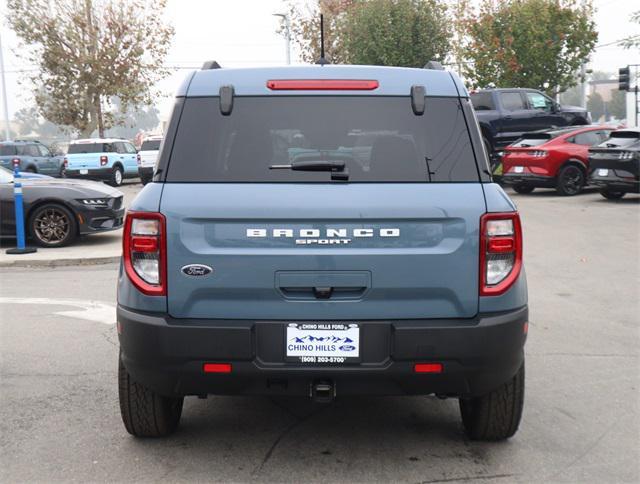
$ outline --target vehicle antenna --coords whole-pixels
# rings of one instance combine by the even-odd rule
[[[320,14],[320,38],[321,36],[320,43],[320,50],[321,50],[319,59],[316,64],[324,65],[330,63],[325,59],[324,38],[324,23],[323,14]]]

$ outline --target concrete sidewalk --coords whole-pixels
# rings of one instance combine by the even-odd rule
[[[7,248],[15,247],[15,240],[3,240],[0,251],[0,267],[50,267],[74,265],[107,264],[119,261],[122,249],[122,229],[115,231],[81,237],[69,247],[50,249],[38,247],[38,252],[21,255],[9,255],[5,253]]]

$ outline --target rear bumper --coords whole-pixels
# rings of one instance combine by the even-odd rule
[[[150,166],[146,167],[142,166],[138,166],[138,173],[141,178],[150,178],[153,176],[154,166]]]
[[[105,167],[103,168],[91,169],[87,169],[87,174],[81,174],[79,169],[66,169],[65,174],[66,178],[78,178],[96,180],[107,180],[111,179],[112,173],[112,167]]]
[[[459,396],[481,395],[490,391],[508,380],[516,373],[524,358],[523,349],[526,338],[523,328],[528,318],[528,307],[508,312],[480,315],[473,319],[437,320],[360,321],[361,363],[337,366],[304,365],[284,362],[285,322],[234,320],[178,320],[155,313],[140,313],[118,306],[117,315],[123,363],[134,379],[163,395],[242,394],[308,396],[313,381],[332,381],[338,395],[370,395],[433,394]],[[415,374],[412,367],[418,362],[439,362],[444,366],[441,374]],[[232,372],[228,374],[206,374],[201,370],[204,362],[232,363]]]
[[[628,176],[624,177],[617,175],[615,170],[609,170],[608,176],[602,176],[598,175],[595,169],[589,179],[589,183],[601,189],[606,189],[611,191],[615,191],[635,193],[640,193],[640,180],[632,178]]]
[[[518,174],[508,173],[502,175],[502,179],[503,183],[511,185],[520,185],[520,184],[538,187],[550,188],[555,186],[555,178],[550,176],[534,175],[535,174],[526,173]]]

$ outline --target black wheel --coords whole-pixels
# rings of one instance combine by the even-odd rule
[[[181,416],[183,404],[183,398],[172,398],[159,395],[131,378],[119,357],[119,366],[118,377],[120,409],[123,422],[128,433],[137,437],[161,437],[170,435],[177,429]]]
[[[123,175],[123,169],[119,166],[114,166],[112,170],[112,173],[109,181],[108,184],[112,186],[121,186],[123,181],[124,176]]]
[[[141,183],[144,185],[146,185],[151,182],[152,178],[150,177],[141,177]]]
[[[474,440],[495,441],[507,439],[515,434],[518,429],[522,414],[524,400],[525,378],[524,362],[515,376],[509,381],[487,395],[469,399],[460,399],[460,408],[463,424],[467,435]]]
[[[36,169],[32,166],[26,168],[25,172],[30,173],[37,173]]]
[[[75,218],[72,212],[64,206],[57,204],[46,204],[36,208],[29,218],[29,230],[31,237],[35,240],[37,244],[43,247],[60,247],[68,245],[76,239],[77,235],[77,226]]]
[[[567,165],[561,169],[557,177],[556,188],[557,193],[564,196],[572,196],[581,192],[585,184],[585,175],[581,168],[574,165]]]
[[[601,188],[600,193],[604,198],[611,200],[615,200],[620,199],[626,194],[626,192],[618,191],[613,191],[606,189],[602,189]]]
[[[517,184],[513,186],[514,191],[515,191],[520,194],[528,194],[533,192],[535,188],[534,186],[526,184]]]
[[[65,178],[66,176],[66,169],[64,165],[65,164],[61,165],[58,175],[61,178]]]

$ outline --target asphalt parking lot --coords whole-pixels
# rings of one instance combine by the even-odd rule
[[[522,213],[530,303],[530,327],[527,348],[527,393],[521,430],[508,442],[493,444],[471,442],[464,437],[455,400],[415,397],[340,399],[325,407],[302,400],[232,397],[187,398],[180,431],[165,440],[136,440],[126,433],[120,419],[116,384],[117,344],[114,313],[117,265],[46,268],[2,268],[0,272],[0,482],[192,481],[363,482],[640,482],[640,196],[630,196],[612,204],[593,191],[571,198],[558,197],[553,191],[539,190],[530,195],[512,195]],[[140,187],[129,184],[123,190],[129,200]]]

